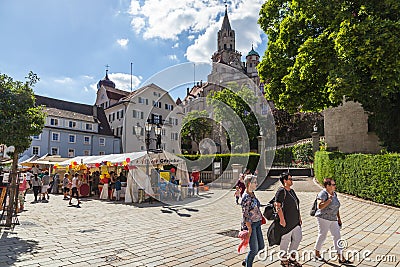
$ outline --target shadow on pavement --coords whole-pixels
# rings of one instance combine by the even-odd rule
[[[5,252],[9,249],[10,253],[1,253],[0,258],[0,266],[10,266],[17,262],[21,261],[18,258],[24,254],[31,254],[35,253],[38,248],[38,241],[32,240],[24,240],[17,237],[14,237],[12,232],[5,231],[0,228],[1,235],[0,240],[0,251]],[[13,256],[6,256],[11,255]]]

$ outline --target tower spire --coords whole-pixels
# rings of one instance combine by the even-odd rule
[[[222,26],[221,29],[222,30],[229,30],[230,32],[231,28],[228,16],[227,7],[227,3],[225,0],[225,13]]]

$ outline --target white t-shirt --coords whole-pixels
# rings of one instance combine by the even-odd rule
[[[32,180],[31,179],[32,174],[29,172],[27,172],[26,175],[26,180],[28,181]]]
[[[191,182],[189,181],[188,187],[191,188],[193,188],[193,182]]]
[[[78,177],[74,177],[72,180],[72,188],[77,187],[79,183],[79,178]]]

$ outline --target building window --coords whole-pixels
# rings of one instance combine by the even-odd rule
[[[33,146],[32,149],[32,155],[38,155],[39,157],[40,153],[40,147],[38,146]]]
[[[99,155],[105,155],[105,152],[103,151],[99,151]]]
[[[124,110],[120,110],[120,118],[122,119],[124,116]]]
[[[115,114],[117,114],[117,119],[119,119],[120,115],[119,111]]]
[[[115,119],[115,113],[112,113],[112,121],[116,120]]]
[[[76,135],[71,135],[70,133],[69,138],[69,143],[75,143],[76,141]]]
[[[84,144],[90,144],[90,139],[91,141],[90,137],[91,136],[84,136]]]
[[[109,114],[109,120],[111,123],[112,116],[113,115]]]
[[[76,122],[74,121],[69,121],[69,128],[75,128],[76,126]]]
[[[73,158],[71,157],[75,157],[75,150],[73,149],[68,149],[68,157]]]
[[[32,136],[32,139],[35,140],[40,140],[41,138],[41,134],[37,135]]]
[[[162,128],[162,136],[165,136],[166,134],[166,129]]]
[[[178,119],[176,117],[175,121],[175,125],[178,125]]]
[[[144,151],[144,146],[141,146],[141,151]]]
[[[60,140],[60,133],[54,132],[52,134],[52,140],[51,138],[52,141],[59,142]]]
[[[99,145],[101,146],[105,146],[105,138],[99,138]]]
[[[87,150],[82,151],[84,152],[84,156],[90,156],[90,152],[91,151]]]
[[[52,147],[51,150],[51,155],[59,155],[59,148],[57,147]]]
[[[93,128],[92,124],[88,123],[86,123],[86,130],[90,130],[90,132]]]
[[[50,125],[53,126],[58,126],[59,124],[59,123],[58,119],[52,118],[50,120]]]

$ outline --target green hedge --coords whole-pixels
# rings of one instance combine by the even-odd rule
[[[227,169],[229,162],[232,164],[240,164],[244,165],[248,169],[253,171],[256,169],[259,159],[260,154],[254,153],[244,153],[242,154],[220,154],[198,155],[177,155],[180,157],[185,158],[190,161],[196,161],[199,163],[195,165],[202,165],[200,161],[204,161],[208,162],[210,158],[214,158],[214,162],[222,162],[222,166],[223,170]],[[204,170],[208,171],[212,171],[212,163]]]
[[[329,177],[334,178],[336,182],[338,191],[349,194],[376,202],[400,207],[400,154],[369,155],[365,154],[345,154],[338,152],[331,152],[321,151],[316,153],[314,165],[315,176],[322,185],[324,178]]]

